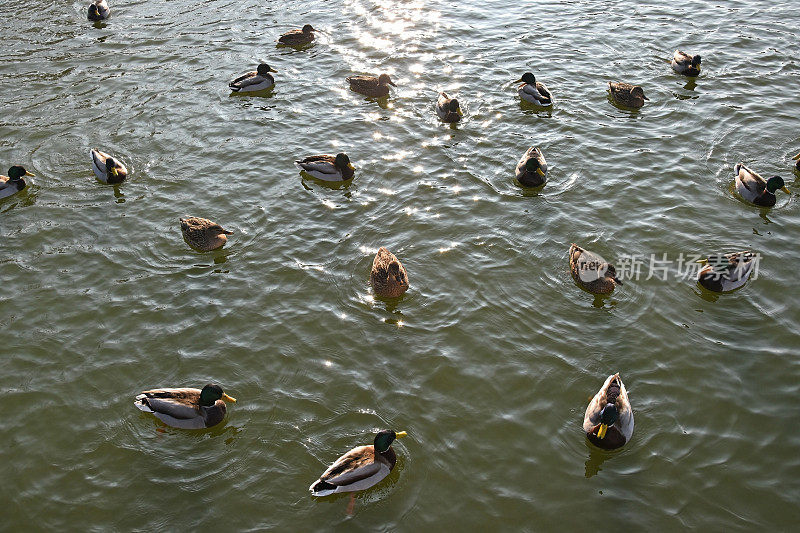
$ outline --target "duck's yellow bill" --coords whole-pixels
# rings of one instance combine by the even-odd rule
[[[787,188],[789,187],[785,186],[781,188],[782,191],[788,194],[791,194],[791,191]]]
[[[464,114],[462,110],[460,109],[462,108],[458,108],[457,113],[459,116],[463,116]]]
[[[229,402],[236,403],[237,400],[234,398],[224,393],[223,392],[222,399]]]
[[[537,168],[536,171],[536,173],[543,177],[545,176],[545,174],[542,170],[541,168]]]
[[[36,176],[30,172],[26,171],[25,176],[34,177]]]
[[[793,157],[793,160],[800,160],[800,153],[797,154],[797,155]]]
[[[402,438],[407,436],[407,432],[403,431],[399,432],[396,432],[396,438]]]
[[[603,439],[605,437],[608,427],[606,424],[601,424],[599,429],[598,430],[597,435],[599,439]]]
[[[351,170],[355,170],[355,167],[350,163],[349,162],[348,167]]]

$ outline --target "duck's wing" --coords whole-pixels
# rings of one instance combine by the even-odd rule
[[[737,182],[750,192],[758,195],[766,189],[766,181],[759,175],[741,163],[734,168],[737,174]]]
[[[630,441],[634,427],[633,411],[629,400],[626,388],[619,377],[619,374],[616,374],[616,379],[620,386],[620,393],[616,403],[618,410],[618,420],[616,424],[619,428],[622,434],[625,436],[626,442]]]
[[[91,150],[92,163],[92,167],[93,171],[99,180],[103,181],[107,181],[106,159],[111,156],[105,153],[95,149]]]
[[[553,97],[550,92],[545,85],[541,82],[537,81],[536,86],[536,90],[539,94],[543,101],[549,102]]]
[[[192,388],[167,388],[165,389],[156,389],[144,391],[135,398],[135,404],[140,410],[168,416],[177,419],[187,420],[200,416],[199,408],[200,390]]]
[[[267,79],[265,77],[261,76],[255,71],[251,71],[235,79],[229,83],[229,87],[241,89],[249,86],[258,84],[263,82]]]
[[[319,479],[327,483],[338,486],[352,485],[358,482],[369,478],[378,474],[383,466],[388,470],[388,466],[382,463],[375,461],[374,447],[372,445],[356,447],[340,457],[322,474]]]
[[[684,65],[691,64],[692,56],[680,50],[676,50],[673,56],[673,61],[680,65]]]
[[[308,171],[315,171],[327,174],[336,174],[340,171],[334,166],[335,157],[330,155],[324,154],[326,155],[320,155],[310,156],[295,162],[302,169]]]
[[[583,428],[587,433],[592,431],[596,425],[600,423],[601,417],[601,412],[607,403],[607,390],[609,386],[615,379],[619,379],[619,374],[615,374],[608,377],[601,388],[592,399],[586,409],[583,424]],[[625,396],[627,399],[627,392]]]

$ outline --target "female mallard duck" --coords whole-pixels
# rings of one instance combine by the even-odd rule
[[[305,24],[302,29],[298,29],[292,30],[281,35],[278,40],[279,44],[291,46],[302,46],[311,43],[315,38],[314,32],[317,31],[309,24]]]
[[[583,427],[590,442],[601,449],[611,450],[619,448],[631,440],[634,427],[634,418],[626,389],[618,373],[608,377],[599,391],[590,402],[585,413]]]
[[[553,102],[552,95],[544,84],[537,81],[533,73],[527,72],[516,82],[521,84],[518,88],[518,93],[521,99],[527,102],[544,107],[552,106]]]
[[[27,176],[33,177],[34,175],[29,172],[22,166],[13,166],[9,168],[8,176],[0,176],[0,199],[5,198],[17,193],[22,190],[28,185],[24,177]]]
[[[391,80],[388,74],[382,74],[378,77],[370,76],[351,76],[346,78],[350,85],[350,89],[366,96],[374,98],[381,98],[389,95],[389,85],[396,86]]]
[[[701,66],[700,68],[701,59],[700,55],[691,56],[683,51],[677,50],[674,54],[671,64],[673,69],[680,74],[687,76],[694,77],[700,74]]]
[[[254,92],[266,90],[274,86],[275,81],[270,72],[277,72],[265,63],[258,64],[257,71],[248,72],[230,82],[229,86],[233,92]]]
[[[622,106],[637,109],[643,106],[645,100],[649,100],[644,94],[642,87],[622,82],[609,82],[609,91],[615,103]]]
[[[622,281],[617,278],[615,267],[598,255],[584,249],[572,243],[569,253],[569,262],[571,274],[575,282],[582,288],[590,293],[603,295],[612,293],[617,285],[623,285]]]
[[[713,292],[728,292],[742,287],[747,281],[757,265],[757,256],[749,251],[710,255],[707,259],[700,260],[706,265],[698,273],[697,282],[706,289]]]
[[[125,166],[118,160],[106,153],[95,149],[91,149],[92,164],[92,168],[97,178],[104,183],[109,184],[118,184],[123,182],[127,177],[128,172]]]
[[[800,153],[795,156],[794,156],[793,160],[795,160],[795,170],[798,170],[796,171],[800,172]]]
[[[218,224],[210,220],[198,217],[185,217],[179,219],[183,236],[186,242],[194,248],[200,251],[211,251],[220,248],[226,244],[227,240],[227,236],[234,233],[224,229]]]
[[[313,177],[325,181],[346,181],[351,180],[354,176],[354,167],[351,163],[349,157],[344,153],[340,153],[335,156],[326,154],[322,155],[313,155],[300,160],[295,161],[299,168]]]
[[[547,163],[539,147],[532,147],[527,150],[518,163],[516,167],[516,178],[519,183],[526,187],[536,187],[543,186],[547,180]]]
[[[788,194],[792,192],[786,187],[783,179],[779,176],[774,176],[766,180],[740,162],[734,167],[735,177],[735,185],[737,193],[745,200],[758,206],[771,207],[775,205],[777,200],[775,192],[779,189]]]
[[[407,274],[405,269],[395,255],[388,251],[385,247],[380,247],[374,259],[371,271],[370,280],[374,293],[381,298],[396,298],[401,296],[408,290],[409,286]]]
[[[204,386],[202,390],[194,388],[167,388],[144,391],[135,397],[135,406],[145,412],[152,413],[163,422],[170,426],[185,429],[200,429],[215,426],[223,420],[226,414],[226,401],[235,403],[236,399],[225,394],[219,385],[209,383]]]
[[[441,121],[448,123],[454,123],[460,121],[463,115],[463,112],[460,107],[458,100],[455,98],[449,98],[447,94],[442,91],[439,95],[436,105],[436,112]]]
[[[106,0],[93,0],[88,9],[88,20],[93,21],[99,21],[107,19],[110,15],[110,9],[108,5]]]
[[[403,431],[397,433],[392,430],[382,430],[376,434],[373,445],[358,446],[338,458],[309,488],[313,496],[325,496],[336,493],[360,491],[372,487],[386,477],[396,465],[396,455],[391,445],[395,439],[404,437],[408,434]]]

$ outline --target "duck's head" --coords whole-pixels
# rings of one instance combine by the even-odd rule
[[[257,74],[261,76],[266,76],[271,72],[276,72],[276,70],[272,69],[269,65],[265,63],[262,63],[258,65],[257,70]]]
[[[791,192],[785,184],[784,180],[779,176],[772,176],[767,182],[766,188],[768,192],[773,193],[779,189],[788,194],[791,194]]]
[[[617,276],[615,268],[612,264],[608,264],[605,274],[607,276],[614,280],[615,283],[619,285],[623,285],[623,283]]]
[[[105,163],[107,174],[110,176],[117,177],[119,173],[116,167],[117,163],[112,157],[107,157]]]
[[[613,425],[618,420],[618,411],[615,405],[611,403],[608,403],[601,412],[601,423],[597,433],[597,438],[602,439],[605,437],[608,427]]]
[[[527,84],[534,85],[535,87],[536,81],[534,74],[530,72],[525,72],[520,79],[516,81],[516,83],[523,82]]]
[[[334,165],[337,168],[342,169],[346,168],[351,170],[355,170],[354,166],[351,163],[348,155],[344,153],[339,153],[335,156]]]
[[[451,113],[456,113],[460,116],[463,116],[463,112],[460,107],[458,100],[454,98],[450,101],[449,105],[449,109]]]
[[[91,3],[88,9],[88,16],[91,17],[97,17],[98,15],[98,7],[95,3]]]
[[[700,70],[701,59],[701,55],[694,55],[691,62],[692,67],[696,68],[696,69]]]
[[[389,76],[390,75],[383,73],[385,74],[381,74],[378,78],[378,84],[381,85],[387,85],[397,86],[391,80]]]
[[[531,158],[526,161],[525,168],[527,172],[534,173],[534,172],[543,178],[546,175],[541,166],[537,158]]]
[[[395,439],[398,439],[406,436],[408,434],[404,431],[398,432],[391,430],[382,430],[376,434],[374,441],[374,448],[377,453],[382,453],[388,450]]]
[[[13,166],[9,168],[8,177],[13,181],[18,181],[24,176],[29,176],[33,177],[34,175],[26,170],[23,166]]]
[[[631,95],[636,98],[640,98],[644,100],[650,100],[644,95],[643,88],[640,86],[635,86],[631,91]]]
[[[217,384],[208,383],[204,386],[200,394],[200,406],[213,406],[216,401],[221,399],[230,402],[235,403],[236,399],[224,393],[222,388]]]
[[[307,24],[303,26],[302,31],[303,33],[308,34],[312,32],[317,31],[309,24]]]

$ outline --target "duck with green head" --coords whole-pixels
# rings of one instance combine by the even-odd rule
[[[707,290],[718,293],[729,292],[740,288],[747,282],[757,265],[757,255],[749,251],[721,254],[713,254],[699,261],[703,266],[698,273],[697,278],[698,284]]]
[[[583,428],[589,441],[597,447],[608,450],[618,449],[630,441],[634,428],[634,420],[632,408],[628,398],[627,391],[618,373],[608,377],[601,388],[589,403],[586,410],[583,423]]]
[[[526,152],[519,161],[515,170],[515,175],[518,182],[525,187],[539,187],[545,185],[547,178],[547,163],[540,148],[532,145]]]
[[[145,412],[151,413],[169,426],[184,429],[200,429],[212,427],[220,423],[227,413],[225,401],[235,403],[236,399],[226,394],[218,384],[208,383],[202,389],[190,388],[171,388],[155,389],[144,391],[135,397],[134,403],[137,408]]]
[[[680,74],[691,77],[695,77],[700,74],[701,66],[701,55],[696,55],[692,56],[684,52],[677,50],[674,54],[671,65],[674,70]]]
[[[121,183],[127,178],[128,172],[124,164],[107,153],[94,149],[90,150],[92,160],[92,169],[99,181],[108,184],[117,184]]]
[[[774,176],[766,180],[758,174],[746,167],[742,162],[734,166],[735,178],[735,187],[738,194],[746,201],[761,207],[771,207],[775,205],[777,201],[775,193],[779,189],[787,194],[791,194],[783,179],[779,176]]]
[[[229,88],[234,92],[240,93],[264,91],[273,87],[275,83],[275,78],[270,74],[277,71],[264,62],[258,65],[257,70],[248,72],[238,77],[229,83]]]
[[[301,170],[311,176],[320,180],[332,182],[347,181],[353,179],[355,167],[352,164],[347,154],[340,153],[335,156],[327,154],[313,155],[300,160],[296,160],[295,163]]]
[[[108,5],[106,0],[93,0],[89,7],[87,16],[88,20],[98,22],[107,19],[110,15],[110,9]]]
[[[522,100],[532,104],[544,107],[550,107],[553,103],[553,99],[551,93],[543,83],[537,80],[532,72],[526,72],[517,82],[522,84],[518,86],[518,95]]]
[[[436,112],[441,121],[447,123],[455,123],[460,121],[464,114],[460,106],[459,101],[455,98],[450,98],[446,93],[441,92],[438,97],[436,105]]]
[[[32,173],[28,172],[23,166],[16,166],[9,167],[8,176],[0,176],[0,199],[8,197],[22,191],[28,184],[24,177],[35,177]]]

